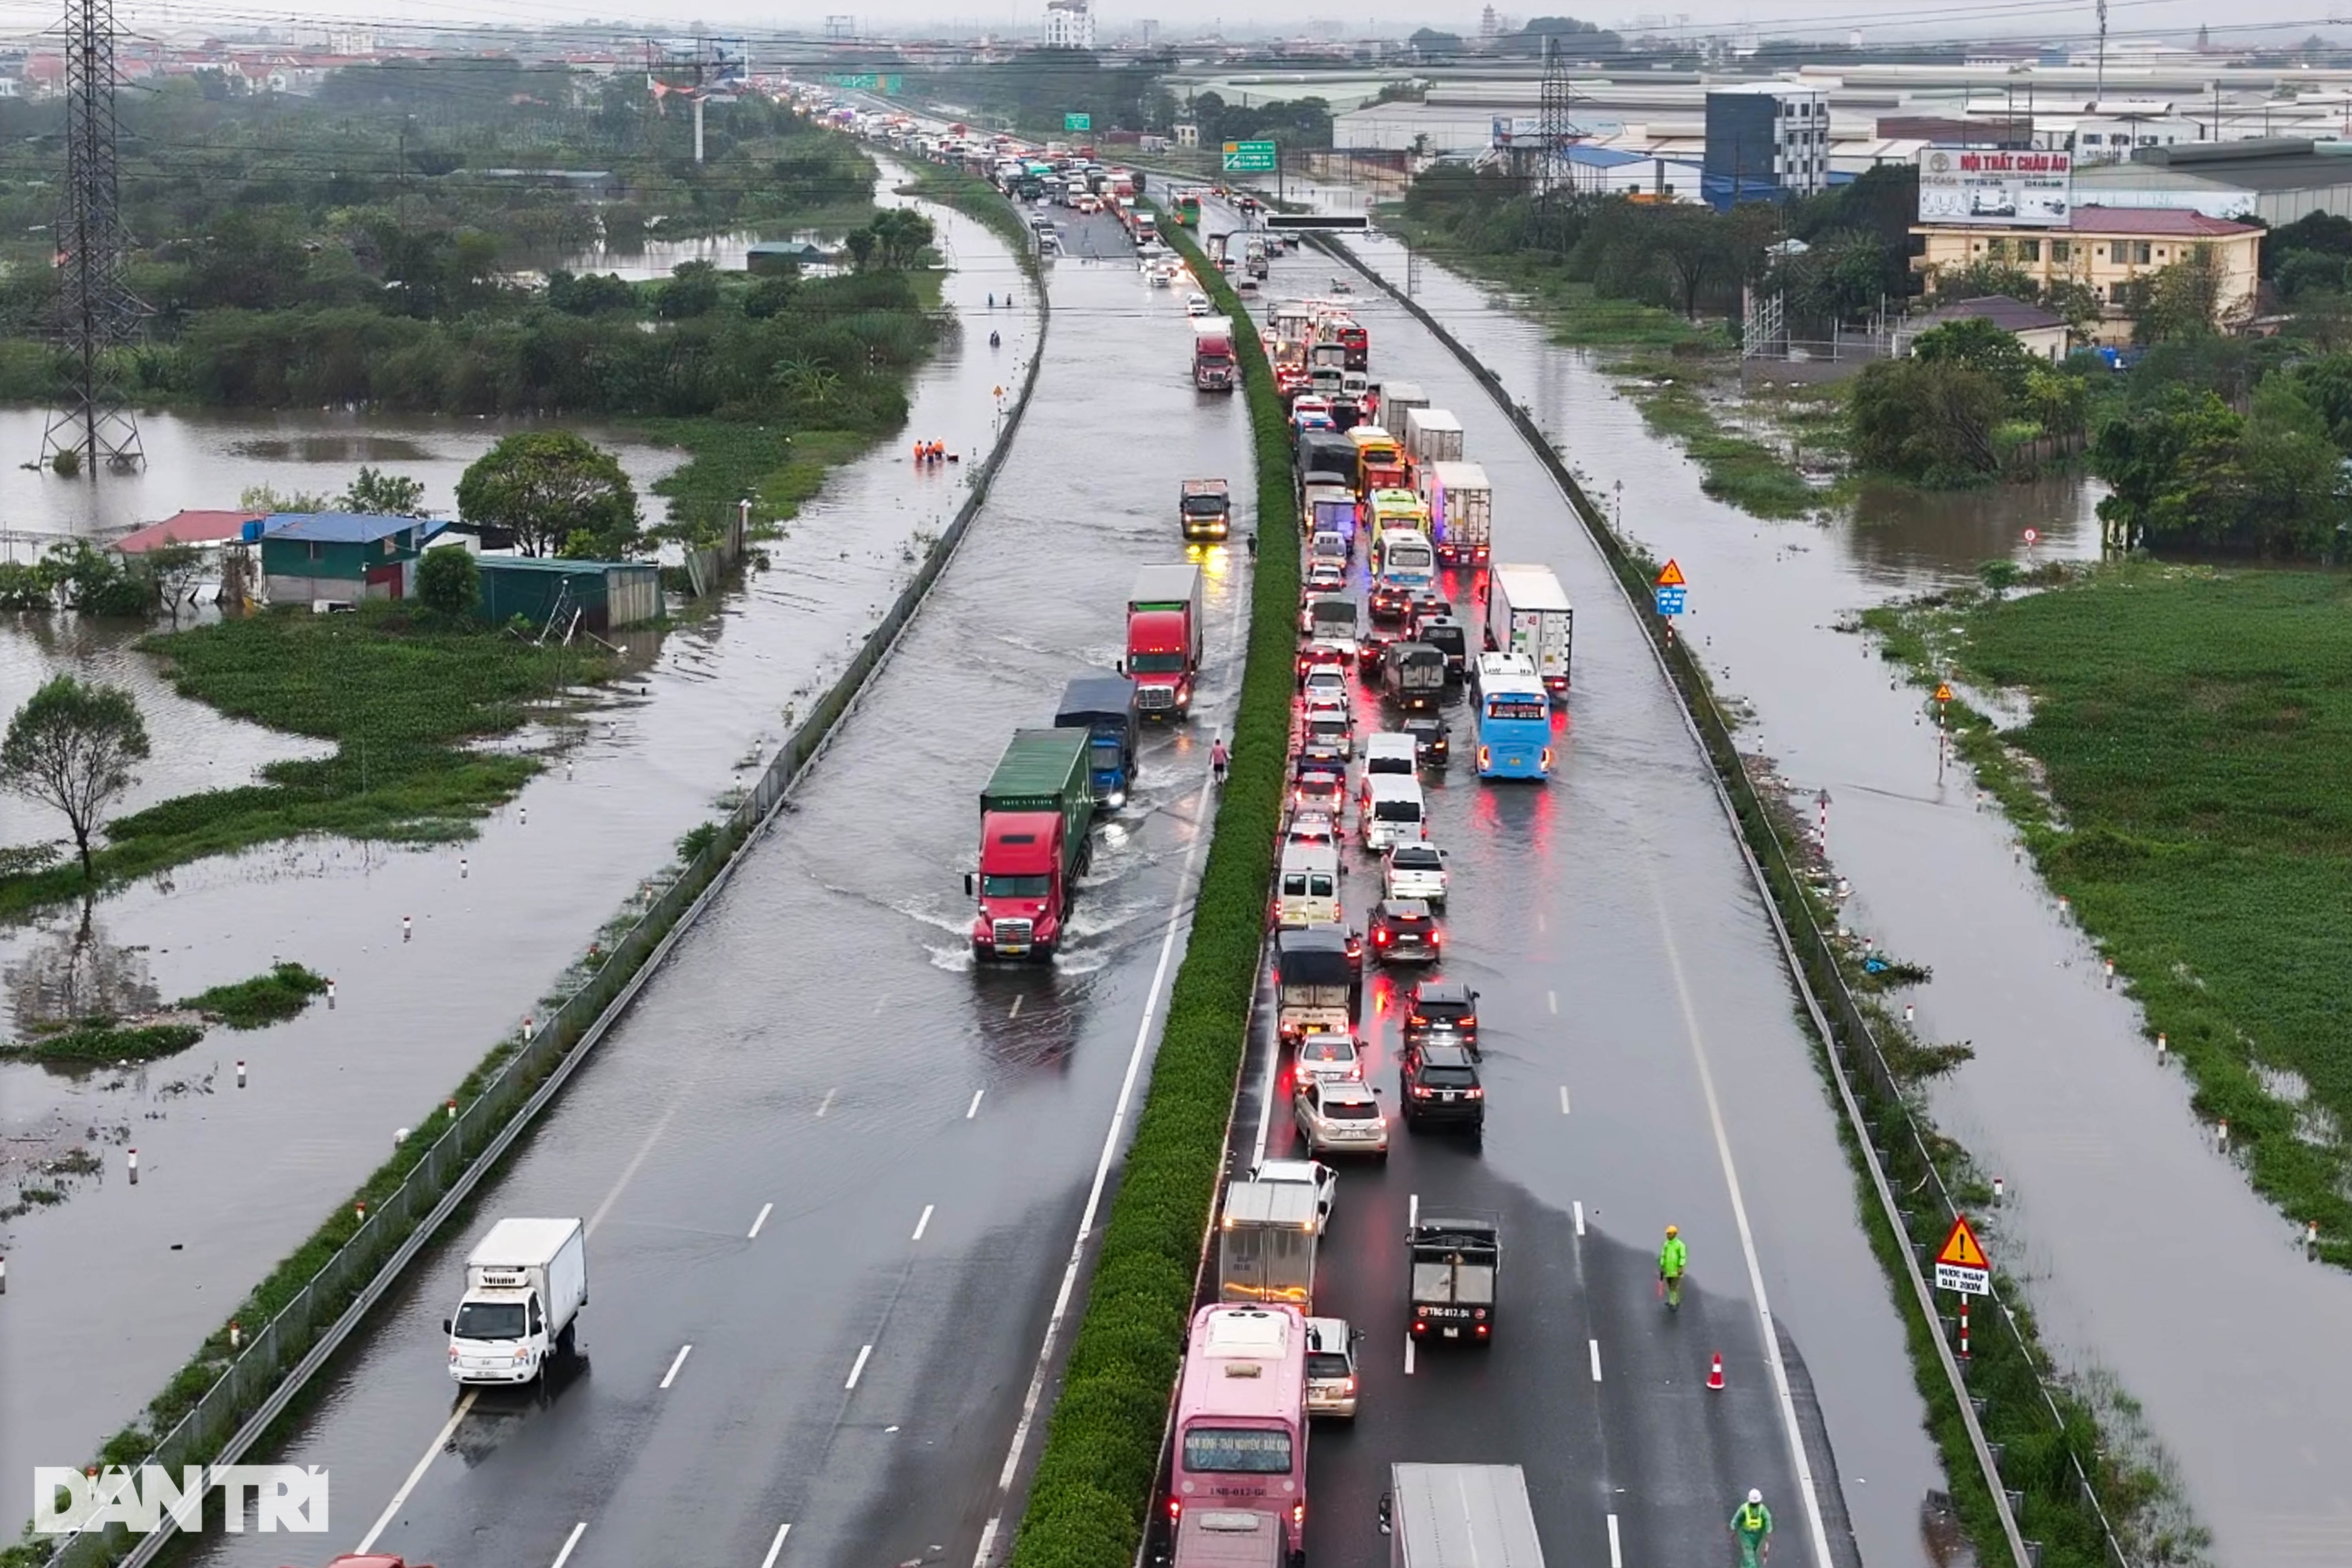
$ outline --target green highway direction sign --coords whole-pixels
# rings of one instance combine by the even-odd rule
[[[1064,119],[1064,129],[1068,132],[1088,132],[1091,128],[1091,113],[1080,112],[1066,112]]]
[[[1276,144],[1270,141],[1226,142],[1223,143],[1222,170],[1225,173],[1274,173],[1277,168]]]

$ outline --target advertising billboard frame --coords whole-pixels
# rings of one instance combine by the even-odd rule
[[[1997,226],[2039,229],[2063,228],[2070,223],[2074,205],[2072,191],[2073,154],[2063,150],[2001,149],[1933,144],[1920,149],[1916,159],[1919,179],[1917,221],[1921,226]]]

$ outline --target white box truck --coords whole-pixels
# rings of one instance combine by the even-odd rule
[[[1391,1489],[1380,1501],[1380,1526],[1391,1539],[1390,1568],[1457,1568],[1469,1563],[1481,1568],[1542,1568],[1543,1557],[1521,1467],[1515,1465],[1397,1463],[1391,1466]]]
[[[1465,447],[1465,433],[1459,419],[1449,411],[1425,406],[1409,409],[1404,414],[1403,433],[1406,450],[1419,467],[1435,462],[1461,460]]]
[[[1490,573],[1484,642],[1488,650],[1520,653],[1528,657],[1549,689],[1557,693],[1569,688],[1572,636],[1572,606],[1550,568],[1542,565],[1496,564]]]
[[[577,1315],[586,1300],[583,1224],[579,1218],[507,1218],[499,1221],[467,1256],[466,1289],[454,1318],[442,1321],[448,1337],[448,1371],[454,1381],[470,1384],[523,1384],[537,1379],[556,1351],[572,1352]]]
[[[1422,494],[1431,511],[1433,536],[1440,560],[1448,564],[1475,563],[1487,560],[1491,552],[1493,491],[1482,465],[1459,461],[1439,461],[1425,466],[1421,472]]]

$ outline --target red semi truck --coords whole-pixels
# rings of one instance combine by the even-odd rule
[[[1016,731],[981,797],[982,837],[979,870],[965,876],[965,893],[978,900],[971,938],[976,958],[1049,960],[1062,941],[1078,876],[1089,859],[1089,832],[1096,805],[1089,769],[1090,731],[1081,728]]]
[[[1231,328],[1227,321],[1202,321],[1195,324],[1192,373],[1198,391],[1233,391],[1238,383]]]
[[[1171,720],[1188,713],[1202,658],[1203,608],[1202,575],[1197,564],[1148,566],[1140,569],[1128,600],[1127,656],[1120,670],[1137,682],[1139,710],[1145,716]]]

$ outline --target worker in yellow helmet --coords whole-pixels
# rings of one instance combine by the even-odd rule
[[[1679,1310],[1682,1279],[1686,1265],[1686,1247],[1679,1234],[1678,1226],[1667,1225],[1658,1261],[1659,1274],[1669,1310]]]

